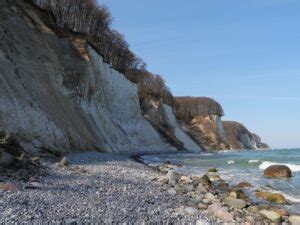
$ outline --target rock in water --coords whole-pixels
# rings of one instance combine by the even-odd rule
[[[273,222],[277,223],[281,221],[281,217],[277,212],[266,210],[261,210],[259,213],[264,217],[272,221]]]
[[[261,199],[263,199],[270,202],[280,204],[286,204],[287,202],[287,201],[283,195],[278,193],[274,193],[259,191],[260,192],[256,192],[256,198]]]
[[[264,170],[264,176],[271,178],[290,178],[292,175],[291,169],[288,167],[284,165],[274,165],[269,167]]]
[[[250,183],[246,182],[242,182],[238,183],[235,187],[235,188],[246,189],[244,188],[249,188],[253,187]]]
[[[241,209],[246,207],[246,202],[244,200],[240,199],[233,198],[231,197],[226,197],[224,201],[226,205],[236,208]]]

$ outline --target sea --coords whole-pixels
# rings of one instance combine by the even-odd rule
[[[144,162],[148,164],[160,164],[168,161],[172,163],[179,163],[183,165],[178,172],[189,174],[201,175],[206,173],[208,168],[217,168],[218,172],[222,179],[232,185],[236,184],[243,181],[247,181],[253,185],[253,189],[261,189],[271,192],[283,194],[290,203],[287,207],[292,213],[300,213],[300,149],[275,149],[277,150],[253,151],[231,151],[216,153],[184,153],[172,154],[146,155],[141,157]],[[270,179],[263,176],[263,170],[272,165],[286,165],[292,170],[293,178],[285,179]]]

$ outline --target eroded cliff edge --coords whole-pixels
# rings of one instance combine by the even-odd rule
[[[225,115],[221,105],[213,99],[205,97],[176,97],[176,118],[187,128],[187,132],[198,145],[204,150],[208,151],[231,150],[239,150],[246,149],[250,150],[255,149],[267,149],[269,148],[267,144],[262,143],[261,138],[257,135],[250,132],[245,126],[240,123],[232,121],[222,121],[222,117]]]

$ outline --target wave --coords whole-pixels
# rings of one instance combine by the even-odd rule
[[[229,165],[234,164],[236,162],[233,160],[231,160],[227,162]]]
[[[261,160],[249,160],[248,163],[251,164],[257,163]]]
[[[287,166],[294,172],[300,172],[300,165],[287,163],[280,163],[267,161],[263,161],[265,162],[261,162],[263,163],[259,165],[259,169],[263,170],[269,167],[269,166],[276,165],[283,165]]]

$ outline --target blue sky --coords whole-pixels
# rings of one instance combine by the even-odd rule
[[[187,1],[171,0],[101,0],[100,3],[107,5],[114,17],[113,27],[124,34],[133,51],[147,62],[149,71],[163,76],[174,95],[207,96],[212,97],[221,103],[226,114],[223,120],[235,120],[243,123],[252,131],[257,133],[274,148],[287,147],[300,147],[300,31],[299,27],[300,15],[300,0],[228,0],[224,1],[216,0],[191,0]]]

